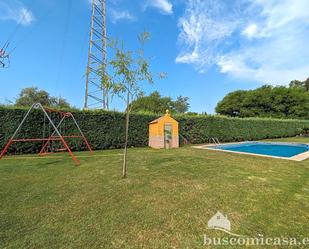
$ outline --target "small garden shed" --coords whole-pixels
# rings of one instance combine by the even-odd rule
[[[165,115],[149,123],[149,146],[153,148],[178,148],[179,146],[179,129],[178,122],[170,116],[169,111],[167,110]]]

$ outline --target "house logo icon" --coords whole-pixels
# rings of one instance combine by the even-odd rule
[[[220,211],[216,211],[218,212],[212,217],[211,218],[208,222],[208,224],[207,224],[209,229],[221,229],[227,231],[231,231],[231,224],[227,217],[228,216],[223,215]]]
[[[246,237],[248,236],[236,234],[231,232],[231,223],[228,219],[228,217],[221,212],[220,211],[216,211],[218,212],[213,216],[210,219],[207,224],[209,230],[217,230],[222,231],[233,236],[240,237]]]

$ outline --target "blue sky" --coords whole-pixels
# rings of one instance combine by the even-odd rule
[[[144,30],[151,32],[152,38],[146,47],[147,55],[153,57],[151,63],[153,72],[167,72],[167,79],[156,81],[155,85],[143,87],[147,93],[157,90],[163,95],[175,97],[181,95],[190,97],[191,111],[213,113],[217,102],[232,90],[255,88],[263,84],[286,85],[293,79],[302,80],[309,76],[309,11],[309,0],[237,0],[233,1],[223,0],[107,0],[107,28],[108,36],[124,40],[126,46],[130,49],[136,48],[136,35]],[[23,87],[37,86],[48,91],[53,95],[63,97],[77,107],[83,107],[85,80],[84,76],[86,66],[90,17],[90,0],[0,0],[0,42],[4,42],[12,33],[18,23],[22,24],[11,40],[11,48],[17,47],[11,57],[11,67],[0,71],[0,102],[3,103],[14,98]],[[112,107],[121,111],[124,105],[116,98]]]

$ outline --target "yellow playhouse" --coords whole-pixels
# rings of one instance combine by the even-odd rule
[[[167,110],[165,115],[149,123],[149,146],[153,148],[167,148],[165,149],[172,148],[178,148],[179,146],[179,129],[178,122],[170,116],[169,111]]]

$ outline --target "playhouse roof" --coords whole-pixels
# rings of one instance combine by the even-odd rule
[[[165,115],[154,120],[149,123],[151,124],[160,123],[158,122],[166,120],[179,123],[177,121],[171,117],[168,110],[167,110]]]

